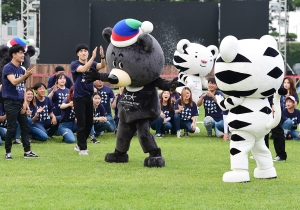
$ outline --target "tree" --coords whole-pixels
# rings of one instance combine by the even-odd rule
[[[21,0],[1,0],[2,2],[2,24],[6,24],[13,20],[21,20]]]

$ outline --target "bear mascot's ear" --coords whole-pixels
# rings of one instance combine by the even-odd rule
[[[179,41],[177,45],[177,50],[180,54],[184,54],[186,48],[190,46],[190,41],[186,39],[183,39]],[[185,54],[187,54],[186,52]]]
[[[102,31],[102,35],[105,41],[106,40],[109,44],[111,42],[112,28],[108,27],[106,28]]]
[[[32,46],[28,46],[27,49],[26,54],[27,52],[29,56],[32,57],[35,53],[36,52],[34,47]]]
[[[148,52],[150,52],[151,51],[153,46],[153,42],[151,36],[149,34],[143,33],[139,35],[137,41],[138,44],[143,46],[145,51]]]

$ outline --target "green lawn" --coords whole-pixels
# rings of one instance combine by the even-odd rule
[[[14,145],[12,150],[13,160],[7,162],[4,158],[4,147],[0,165],[2,176],[0,180],[0,203],[1,209],[147,209],[299,209],[299,203],[300,163],[299,152],[300,142],[294,141],[286,141],[286,148],[289,159],[285,162],[276,162],[275,165],[279,178],[270,180],[258,180],[253,177],[253,171],[255,167],[255,160],[249,159],[250,165],[251,183],[222,183],[222,174],[230,169],[229,156],[229,143],[217,138],[207,138],[203,125],[199,124],[201,134],[191,134],[187,137],[178,139],[174,136],[169,135],[157,140],[166,161],[166,168],[143,168],[143,162],[147,155],[143,153],[136,136],[132,141],[131,147],[129,151],[129,163],[123,164],[105,163],[104,159],[105,153],[114,151],[115,143],[114,134],[109,133],[99,139],[101,144],[88,144],[89,156],[80,156],[73,149],[74,145],[61,143],[61,137],[56,137],[45,143],[36,142],[32,143],[32,150],[42,157],[33,160],[23,158],[23,150],[21,145]],[[275,156],[271,140],[271,153]]]

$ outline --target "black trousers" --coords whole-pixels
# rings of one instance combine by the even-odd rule
[[[77,143],[80,150],[86,150],[87,148],[87,140],[89,136],[91,129],[93,125],[93,104],[91,95],[86,95],[86,96],[79,98],[74,98],[73,103],[74,101],[75,118],[76,116],[77,122]]]
[[[282,121],[280,121],[280,122],[275,128],[271,129],[272,134],[273,138],[273,142],[275,151],[276,152],[276,156],[278,156],[282,159],[286,160],[287,158],[287,154],[285,150],[285,139],[284,132],[282,126]],[[265,142],[267,147],[269,148],[269,135],[268,133],[265,137]]]
[[[26,152],[30,151],[29,134],[29,126],[26,113],[22,114],[20,113],[21,107],[22,109],[23,102],[22,100],[18,100],[4,99],[4,106],[7,119],[7,132],[5,138],[5,145],[6,153],[10,153],[11,152],[12,144],[12,140],[14,139],[16,132],[16,122],[18,121],[20,125],[22,141],[22,144],[24,148],[25,153]]]

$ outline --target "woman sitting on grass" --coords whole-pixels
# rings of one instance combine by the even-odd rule
[[[45,96],[46,86],[46,85],[40,82],[39,82],[34,85],[33,89],[35,90],[36,94],[35,98],[37,107],[37,112],[32,114],[37,116],[36,117],[31,119],[33,120],[34,126],[44,131],[50,138],[57,131],[58,127],[56,118],[53,112],[54,107],[53,106],[52,102],[49,97]]]
[[[180,138],[181,136],[180,129],[185,129],[188,131],[186,132],[195,133],[199,133],[200,129],[196,126],[196,119],[198,115],[198,112],[196,104],[192,99],[192,95],[191,91],[188,87],[184,87],[182,90],[180,99],[178,99],[175,105],[174,125],[177,132],[177,137]]]
[[[75,115],[73,100],[74,88],[74,86],[72,86],[68,94],[67,98],[63,100],[62,104],[60,105],[61,113],[61,117],[58,130],[59,130],[60,135],[64,136],[63,137],[63,142],[70,143],[75,143],[76,139],[74,133],[76,132],[77,126]]]
[[[159,117],[154,121],[151,124],[151,128],[154,130],[156,130],[156,134],[155,136],[160,138],[164,135],[166,131],[168,131],[172,129],[172,125],[173,121],[174,113],[173,107],[169,91],[163,91],[160,95],[160,101],[161,113]]]
[[[101,103],[101,96],[99,92],[94,92],[93,95],[93,99],[94,115],[93,119],[94,121],[93,126],[90,133],[91,141],[93,143],[99,143],[99,141],[94,137],[96,137],[100,136],[101,132],[106,130],[110,128],[110,122],[106,120],[108,119],[106,117],[107,113],[104,107]]]
[[[66,88],[65,83],[66,85],[66,75],[63,74],[65,73],[60,73],[56,75],[56,82],[55,84],[49,91],[48,97],[50,98],[52,102],[54,107],[53,112],[56,117],[57,123],[59,124],[61,116],[61,111],[60,107],[63,101],[69,94],[69,88]]]

